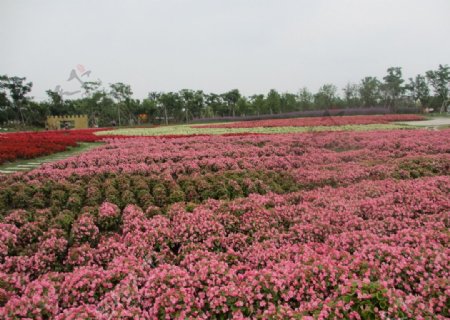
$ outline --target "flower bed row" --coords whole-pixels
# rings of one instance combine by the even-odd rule
[[[27,174],[28,178],[52,177],[57,180],[75,174],[80,176],[116,172],[147,174],[152,173],[169,179],[181,174],[200,174],[230,170],[294,170],[296,174],[324,180],[327,174],[339,178],[340,170],[345,172],[341,175],[371,174],[371,170],[385,171],[387,165],[396,160],[426,156],[444,157],[444,162],[450,153],[450,130],[433,131],[419,130],[397,130],[393,131],[350,132],[326,132],[311,134],[257,135],[227,137],[221,136],[204,136],[192,138],[156,139],[141,138],[108,140],[107,144],[79,156],[48,164]]]
[[[426,119],[422,116],[411,114],[391,114],[387,115],[379,115],[357,116],[335,116],[323,117],[301,118],[279,119],[245,121],[221,124],[215,124],[192,126],[195,128],[243,128],[266,127],[282,127],[289,126],[293,127],[302,126],[332,126],[355,125],[359,124],[363,125],[372,124],[385,124],[396,121],[413,121],[422,120]]]
[[[163,126],[155,128],[125,128],[98,132],[97,135],[110,137],[114,135],[122,137],[127,136],[158,137],[164,138],[201,136],[218,135],[230,136],[251,135],[283,134],[296,133],[304,133],[330,131],[364,131],[383,130],[406,129],[412,129],[410,125],[405,124],[387,123],[388,124],[346,125],[322,126],[312,126],[308,127],[292,126],[268,127],[231,128],[214,128],[185,125],[175,125]]]
[[[56,181],[40,180],[18,181],[14,178],[7,178],[0,189],[0,217],[13,208],[20,209],[40,209],[49,208],[55,215],[65,210],[69,210],[73,215],[78,213],[83,206],[96,206],[105,201],[115,204],[122,208],[129,204],[136,204],[145,208],[153,206],[164,208],[171,204],[183,201],[193,203],[198,203],[210,199],[222,199],[226,200],[247,196],[252,193],[263,194],[269,192],[284,193],[298,190],[298,185],[292,176],[288,173],[272,171],[255,171],[241,170],[197,175],[181,175],[176,178],[165,179],[155,175],[121,174],[81,176],[74,176]]]
[[[271,192],[282,194],[299,190],[309,190],[325,186],[346,186],[362,181],[374,181],[388,178],[405,179],[414,179],[427,176],[450,175],[450,156],[433,155],[387,161],[383,165],[369,166],[362,164],[337,163],[331,167],[314,165],[299,169],[282,170],[278,169],[270,170],[223,170],[216,172],[206,170],[201,174],[193,174],[183,173],[176,176],[162,177],[155,174],[121,173],[112,173],[72,176],[55,180],[43,179],[18,180],[14,177],[10,177],[3,181],[4,186],[0,188],[0,217],[12,209],[40,209],[49,208],[55,215],[66,210],[76,214],[85,206],[96,206],[107,200],[123,209],[127,204],[136,204],[144,208],[155,206],[164,210],[170,205],[177,202],[199,203],[209,199],[219,199],[228,200],[248,196],[253,193],[264,194]]]
[[[36,211],[12,210],[1,223],[0,272],[0,314],[5,318],[48,318],[65,319],[96,318],[201,319],[285,318],[320,319],[336,318],[353,319],[369,318],[444,319],[449,316],[449,243],[448,222],[450,177],[433,177],[405,181],[387,180],[363,183],[337,189],[328,187],[306,192],[297,192],[284,195],[256,195],[232,201],[211,200],[194,207],[188,207],[183,203],[174,204],[165,214],[157,210],[145,210],[135,205],[127,205],[124,210],[108,202],[96,207],[85,208],[67,228],[45,224],[42,219],[52,213],[47,210]]]
[[[68,130],[66,131],[25,132],[0,134],[0,164],[9,161],[14,161],[18,159],[28,159],[51,154],[67,150],[68,147],[73,147],[77,146],[77,142],[93,142],[102,139],[93,134],[94,130]]]

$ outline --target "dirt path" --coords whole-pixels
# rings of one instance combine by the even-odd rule
[[[428,120],[420,121],[413,121],[403,122],[399,122],[397,123],[403,124],[417,126],[427,126],[431,127],[442,126],[450,126],[450,117],[442,117],[440,118],[436,118]]]

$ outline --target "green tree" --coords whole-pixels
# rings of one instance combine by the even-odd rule
[[[291,93],[286,92],[281,95],[281,112],[290,112],[298,110],[298,104],[296,95]]]
[[[130,105],[133,93],[130,85],[125,84],[120,82],[116,83],[110,85],[110,93],[116,103],[117,109],[118,125],[121,126],[121,109],[126,108],[127,114],[131,119],[132,114],[130,111]]]
[[[385,102],[387,106],[395,108],[399,99],[403,93],[406,88],[402,85],[404,81],[402,77],[402,71],[400,67],[391,67],[387,69],[387,75],[383,78],[384,82],[381,87],[385,98]]]
[[[447,107],[449,100],[448,96],[449,94],[450,72],[450,67],[447,65],[439,65],[438,69],[434,71],[432,70],[426,72],[426,76],[432,86],[435,93],[441,101],[440,113],[447,111]]]
[[[252,113],[259,115],[262,113],[264,113],[265,107],[265,98],[263,94],[255,94],[257,95],[252,95],[250,98],[250,107],[252,111]]]
[[[409,78],[409,83],[405,86],[407,90],[411,93],[411,96],[414,102],[420,102],[421,108],[424,108],[428,102],[430,97],[429,95],[430,93],[429,87],[425,76],[419,74],[413,79],[414,78]]]
[[[46,119],[50,112],[49,108],[50,106],[48,102],[41,102],[29,101],[28,104],[28,124],[35,126],[42,126],[46,121]]]
[[[9,95],[12,100],[12,105],[22,124],[25,124],[24,112],[27,105],[28,99],[27,95],[31,90],[33,85],[32,82],[26,82],[26,77],[9,77],[6,75],[2,75],[4,76],[0,76],[0,89],[9,91]]]
[[[301,110],[309,110],[313,108],[314,100],[314,95],[305,87],[304,87],[298,92],[297,97],[298,102]]]
[[[3,123],[8,121],[9,119],[9,113],[11,105],[11,103],[9,99],[8,98],[7,93],[0,89],[0,123]]]
[[[84,95],[85,97],[89,97],[91,96],[100,89],[101,83],[102,85],[101,81],[87,81],[82,84],[82,88],[84,91]]]
[[[331,107],[336,105],[338,99],[337,98],[337,88],[335,85],[331,84],[326,84],[322,86],[314,96],[314,102],[317,108],[320,109],[327,109]]]
[[[196,117],[201,117],[202,113],[202,111],[205,107],[205,93],[201,90],[196,90],[194,93],[194,97],[193,99],[191,108],[193,116]]]
[[[220,115],[220,116],[224,116],[225,115],[227,111],[227,107],[222,95],[217,94],[213,93],[210,93],[205,96],[205,105],[206,105],[208,109],[208,113],[212,112],[213,116],[214,117]]]
[[[147,100],[151,101],[155,108],[155,115],[154,119],[156,119],[156,114],[160,118],[164,117],[166,125],[167,123],[167,110],[165,110],[165,108],[162,104],[160,98],[162,94],[161,92],[151,91],[153,92],[149,92]]]
[[[241,95],[238,89],[234,89],[222,94],[222,97],[226,104],[228,108],[229,115],[233,116],[234,118],[236,112],[237,104],[241,96]]]
[[[344,102],[346,107],[352,108],[359,107],[361,103],[361,101],[359,95],[359,87],[357,84],[347,83],[347,84],[343,90],[344,92]]]
[[[359,94],[361,102],[364,107],[372,107],[378,105],[380,98],[381,98],[380,93],[380,88],[381,82],[375,77],[364,77],[361,81],[359,88]]]
[[[189,89],[182,89],[179,93],[181,100],[183,104],[183,109],[185,113],[185,122],[188,123],[189,119],[189,113],[193,113],[192,112],[194,101],[194,91]]]
[[[270,114],[276,113],[280,113],[281,111],[281,97],[279,93],[274,89],[271,89],[267,95],[266,99],[266,103],[268,108],[270,112]]]
[[[177,92],[169,92],[163,93],[159,96],[159,102],[158,106],[163,112],[166,126],[168,124],[169,118],[171,118],[176,121],[180,121],[184,118],[184,114],[182,108],[182,102],[180,97]]]
[[[240,97],[237,103],[237,111],[240,117],[241,116],[247,116],[250,110],[250,104],[248,98],[247,98],[243,96],[241,97]]]
[[[62,96],[59,92],[52,90],[47,90],[46,92],[49,98],[48,107],[48,113],[52,115],[65,115],[69,114],[71,110],[68,107],[65,103]]]
[[[141,102],[140,108],[138,112],[138,114],[147,114],[148,118],[154,120],[155,117],[157,112],[157,101],[152,99],[146,98],[147,99],[143,99],[142,104]]]
[[[59,92],[51,90],[47,90],[46,92],[50,99],[50,101],[53,105],[58,106],[62,106],[63,104],[63,98],[61,94]]]
[[[183,108],[185,113],[185,121],[188,122],[190,118],[199,117],[201,116],[201,112],[204,106],[204,95],[203,91],[199,90],[196,91],[188,89],[182,89],[179,93],[180,98],[183,104]]]
[[[82,84],[82,88],[84,91],[83,98],[79,100],[74,102],[75,109],[78,113],[83,114],[87,114],[89,118],[89,125],[97,125],[97,117],[101,115],[101,116],[105,116],[106,113],[109,113],[109,110],[104,109],[105,102],[102,103],[102,101],[107,95],[101,87],[101,81],[87,81]],[[103,105],[103,108],[100,106]]]

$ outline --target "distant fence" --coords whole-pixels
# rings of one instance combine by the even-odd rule
[[[368,108],[354,108],[336,109],[314,110],[299,111],[276,114],[253,115],[249,116],[237,116],[233,117],[231,116],[207,118],[194,118],[192,122],[202,123],[215,122],[224,121],[222,122],[233,121],[248,121],[253,120],[276,119],[300,117],[309,117],[332,116],[361,115],[391,114],[394,113],[419,113],[419,109],[410,107],[406,108],[397,108],[393,111],[388,108],[380,107],[372,107]]]

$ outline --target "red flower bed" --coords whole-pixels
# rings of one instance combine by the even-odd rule
[[[395,121],[411,121],[424,120],[425,118],[419,115],[407,114],[397,115],[396,113],[391,115],[380,115],[358,116],[344,116],[324,117],[302,118],[280,119],[246,121],[224,124],[198,125],[192,127],[197,128],[240,128],[263,127],[304,126],[332,126],[376,124],[384,124]]]
[[[24,132],[0,134],[0,163],[8,161],[13,161],[19,159],[28,159],[63,151],[67,149],[67,147],[73,147],[77,145],[77,142],[94,142],[102,139],[104,137],[98,137],[92,133],[100,129],[88,129],[86,130],[50,131],[40,132]]]

